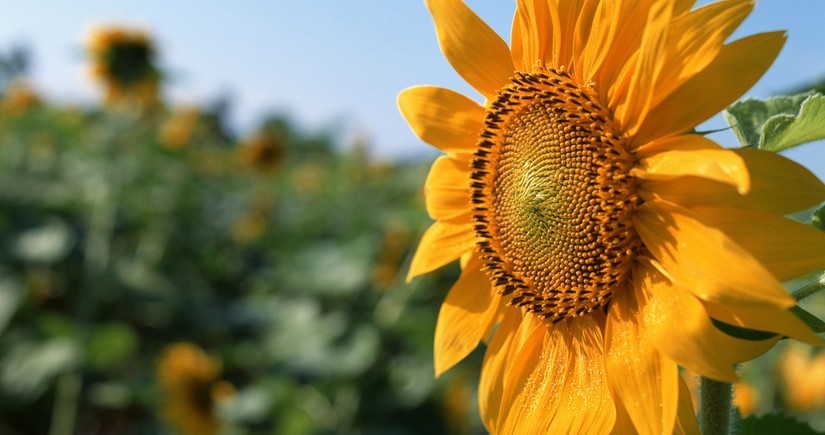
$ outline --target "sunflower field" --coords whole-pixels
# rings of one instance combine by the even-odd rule
[[[273,115],[254,132],[236,139],[226,132],[222,107],[173,107],[163,104],[153,88],[133,77],[136,87],[101,68],[107,95],[99,107],[61,105],[42,99],[19,74],[4,89],[0,121],[0,434],[167,434],[460,433],[473,427],[473,377],[458,372],[437,383],[433,377],[431,342],[440,295],[427,289],[448,287],[455,270],[405,285],[402,274],[426,217],[419,185],[427,166],[418,162],[383,163],[370,160],[362,143],[342,143],[334,131],[303,131],[285,116]],[[114,49],[103,54],[128,71],[134,38],[105,35],[124,42],[125,61]]]
[[[178,107],[166,101],[163,93],[164,75],[155,62],[156,47],[145,33],[114,27],[97,32],[86,53],[103,96],[95,106],[50,101],[29,84],[19,52],[0,56],[0,403],[0,435],[145,434],[217,435],[312,434],[485,434],[489,430],[479,413],[479,380],[491,331],[507,331],[492,321],[481,346],[464,350],[463,361],[448,370],[434,366],[433,339],[443,301],[472,259],[431,268],[414,279],[406,279],[435,215],[423,191],[433,161],[379,161],[370,156],[366,139],[347,139],[335,128],[308,130],[284,113],[271,114],[252,131],[237,135],[228,128],[226,103]],[[719,333],[754,342],[775,336],[778,344],[760,358],[738,365],[740,380],[732,385],[736,433],[814,433],[825,430],[825,353],[818,347],[712,319]],[[801,112],[825,111],[821,85],[776,100],[739,102],[725,112],[743,144],[779,151],[824,136],[819,123]],[[800,303],[792,312],[816,333],[825,332],[825,301],[820,294],[825,281],[820,270],[785,283]],[[825,212],[816,206],[789,215],[796,220],[825,232]],[[415,129],[426,121],[412,92],[399,105]],[[699,374],[679,368],[693,407],[699,409]],[[573,81],[562,69],[540,71],[541,77]],[[765,124],[780,124],[772,136],[765,134]]]

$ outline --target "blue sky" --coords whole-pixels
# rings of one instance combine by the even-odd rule
[[[239,130],[249,129],[267,112],[286,112],[307,128],[337,125],[349,136],[364,135],[370,140],[374,154],[380,157],[434,155],[414,137],[396,110],[395,97],[402,88],[423,83],[448,87],[473,96],[473,92],[450,67],[438,49],[431,20],[422,0],[281,0],[275,1],[253,0],[235,2],[212,0],[147,1],[143,0],[73,0],[70,7],[56,8],[53,2],[34,0],[23,2],[4,1],[5,19],[0,28],[0,49],[6,49],[15,43],[26,43],[34,53],[33,77],[37,88],[48,95],[61,100],[91,102],[97,98],[97,91],[83,72],[83,39],[93,25],[116,23],[135,25],[149,30],[158,41],[163,65],[172,73],[168,93],[174,103],[202,104],[226,93],[233,97],[232,121]],[[825,74],[825,0],[762,0],[734,37],[761,31],[787,29],[789,38],[784,50],[768,74],[746,95],[766,97]],[[500,0],[467,0],[468,4],[500,34],[508,35],[515,2]],[[825,154],[821,143],[792,151],[788,156],[804,162],[821,177],[825,176]],[[714,138],[726,145],[734,145],[732,135],[720,134]],[[708,127],[725,126],[717,117]]]

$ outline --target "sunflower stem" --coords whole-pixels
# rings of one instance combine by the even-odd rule
[[[700,392],[700,426],[702,434],[729,434],[730,432],[732,409],[732,384],[701,377]]]
[[[798,302],[823,290],[825,290],[825,275],[822,275],[820,278],[803,286],[800,288],[792,292],[792,297],[794,297]]]

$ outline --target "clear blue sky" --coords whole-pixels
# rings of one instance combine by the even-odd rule
[[[455,74],[438,49],[431,20],[422,0],[254,0],[240,1],[194,0],[157,1],[135,0],[74,0],[59,7],[53,2],[42,0],[15,2],[4,0],[4,19],[0,28],[0,50],[22,41],[33,50],[35,86],[51,97],[73,101],[94,101],[98,94],[83,72],[83,37],[94,24],[121,23],[141,26],[149,30],[159,42],[162,63],[173,75],[168,94],[178,103],[204,103],[226,92],[234,97],[232,120],[240,131],[254,126],[259,117],[270,111],[283,111],[308,128],[341,124],[347,133],[365,135],[371,140],[373,152],[379,157],[434,155],[414,137],[397,111],[395,100],[400,89],[421,83],[449,87],[473,96],[473,91]],[[825,75],[825,0],[762,0],[735,36],[780,29],[788,30],[789,42],[773,67],[748,95],[764,97]],[[508,35],[515,2],[507,0],[467,0],[468,4],[500,34]],[[819,143],[792,152],[790,156],[804,163],[825,178],[825,144]],[[733,145],[732,136],[723,134],[714,137],[724,144]],[[718,118],[707,127],[722,127]]]

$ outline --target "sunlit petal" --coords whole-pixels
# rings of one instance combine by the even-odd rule
[[[407,278],[408,282],[415,277],[429,272],[456,260],[463,254],[473,249],[475,236],[470,223],[462,224],[435,222],[423,235],[411,263]]]
[[[465,267],[459,279],[453,286],[441,307],[436,327],[434,355],[436,377],[441,374],[463,359],[477,347],[487,329],[488,324],[497,312],[500,304],[500,295],[492,290],[489,280],[486,275],[481,269],[481,262],[476,258],[472,258]]]
[[[770,305],[787,308],[794,305],[794,300],[787,294],[779,281],[747,251],[732,240],[722,231],[704,224],[688,211],[664,204],[647,203],[639,208],[634,222],[640,237],[670,278],[700,298],[711,302],[747,305]]]
[[[398,98],[399,109],[417,136],[424,141],[438,148],[452,156],[471,154],[475,147],[478,135],[483,126],[484,109],[476,102],[456,92],[442,88],[427,86],[417,86],[402,91]]]
[[[427,0],[427,5],[432,15],[442,51],[455,70],[472,86],[483,95],[489,98],[493,96],[497,90],[506,84],[515,70],[509,49],[504,41],[482,20],[460,0]]]

